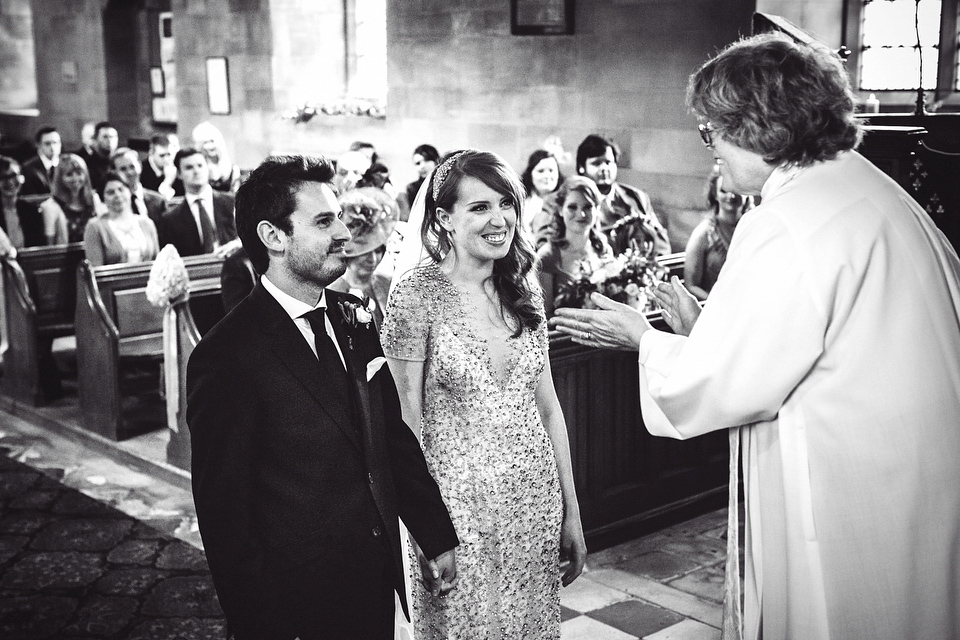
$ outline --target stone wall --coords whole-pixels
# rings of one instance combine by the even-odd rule
[[[73,150],[80,145],[80,130],[84,122],[107,119],[108,114],[102,12],[107,0],[31,0],[35,46],[39,115],[35,125],[52,124],[61,130],[65,150]],[[121,132],[122,138],[128,132]]]
[[[443,150],[470,146],[497,151],[521,171],[528,155],[550,135],[559,136],[571,154],[585,134],[597,131],[612,135],[622,147],[621,180],[648,190],[669,224],[673,211],[701,207],[704,181],[713,160],[703,148],[683,101],[688,75],[719,48],[748,32],[755,0],[576,0],[576,34],[564,36],[510,36],[509,3],[504,0],[388,0],[387,20],[389,91],[386,119],[322,116],[300,125],[280,116],[305,101],[321,102],[341,97],[345,83],[343,0],[170,0],[176,42],[178,133],[186,143],[195,124],[209,119],[224,132],[235,162],[250,169],[269,153],[296,151],[337,155],[358,139],[375,143],[399,186],[415,178],[409,155],[417,144],[428,142]],[[102,12],[108,0],[32,0],[36,42],[57,42],[36,52],[41,121],[59,125],[69,146],[77,142],[80,123],[107,115]],[[232,114],[212,116],[207,107],[205,59],[220,55],[228,58]],[[122,139],[150,134],[149,117],[120,131]],[[71,62],[76,64],[76,82],[66,82],[64,71]],[[141,94],[144,76],[136,76]]]

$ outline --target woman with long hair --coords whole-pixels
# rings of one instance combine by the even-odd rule
[[[526,197],[524,203],[524,222],[522,230],[526,237],[538,247],[543,243],[547,236],[543,233],[550,225],[553,220],[552,212],[543,210],[544,200],[557,192],[564,182],[564,177],[561,172],[558,159],[552,152],[542,149],[537,149],[529,156],[526,168],[522,174],[522,183],[526,192]]]
[[[159,250],[157,231],[154,223],[148,216],[135,213],[132,208],[132,196],[131,191],[120,174],[114,171],[109,171],[104,175],[103,196],[106,210],[101,216],[93,218],[87,223],[84,234],[84,243],[86,258],[95,266],[110,264],[145,262],[155,258]]]
[[[103,206],[92,185],[88,169],[83,159],[73,153],[61,154],[59,163],[55,171],[50,198],[41,203],[40,209],[44,222],[44,228],[47,244],[56,245],[83,241],[84,231],[88,221],[102,211]]]
[[[752,207],[754,201],[752,196],[744,196],[724,189],[719,167],[715,166],[708,180],[707,202],[712,211],[712,215],[706,218],[695,227],[686,245],[684,273],[685,286],[700,301],[706,300],[713,286],[716,282],[727,255],[735,228],[743,214]]]
[[[417,639],[476,637],[493,633],[505,638],[560,638],[559,586],[569,584],[581,573],[586,553],[574,484],[565,424],[550,373],[545,315],[533,275],[534,253],[518,232],[524,192],[518,176],[497,154],[470,150],[450,154],[432,174],[423,199],[421,236],[428,259],[397,284],[391,295],[380,339],[399,390],[404,419],[420,436],[429,468],[439,485],[462,543],[457,549],[458,583],[445,598],[434,598],[418,584],[412,596]],[[560,550],[564,550],[571,563],[560,576]]]
[[[239,167],[232,162],[228,152],[225,139],[221,131],[208,120],[197,125],[192,132],[194,146],[202,151],[207,160],[209,171],[209,182],[211,187],[222,192],[235,193],[241,182],[241,175]]]
[[[577,277],[579,264],[585,262],[595,269],[605,260],[613,257],[612,250],[605,237],[599,230],[597,213],[602,197],[595,183],[587,178],[576,176],[566,181],[557,192],[559,208],[554,215],[553,226],[557,233],[538,249],[537,253],[540,264],[540,283],[543,290],[545,309],[548,317],[552,317],[555,307],[568,306],[564,286]]]

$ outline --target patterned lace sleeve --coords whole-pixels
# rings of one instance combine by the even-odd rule
[[[381,345],[386,356],[402,360],[422,361],[426,359],[430,316],[428,300],[422,294],[425,285],[420,273],[414,273],[399,283],[390,296],[380,334]]]

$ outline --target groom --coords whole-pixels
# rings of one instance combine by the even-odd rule
[[[298,156],[271,157],[251,173],[236,195],[236,221],[240,239],[261,279],[255,290],[202,339],[189,360],[187,419],[193,440],[192,480],[200,530],[219,600],[235,639],[393,639],[395,591],[406,609],[398,514],[430,562],[423,577],[435,596],[450,590],[457,579],[454,552],[459,540],[413,433],[402,421],[397,393],[373,327],[356,298],[324,289],[345,272],[344,244],[350,239],[331,185],[335,170],[327,159]]]

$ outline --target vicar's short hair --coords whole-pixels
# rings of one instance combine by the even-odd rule
[[[269,255],[258,234],[257,227],[261,221],[269,222],[288,234],[292,232],[291,215],[297,207],[296,195],[303,184],[309,182],[331,184],[335,174],[334,164],[327,158],[320,156],[294,155],[270,156],[253,170],[237,191],[235,201],[236,223],[238,235],[256,271],[261,274],[265,273],[269,264]]]

